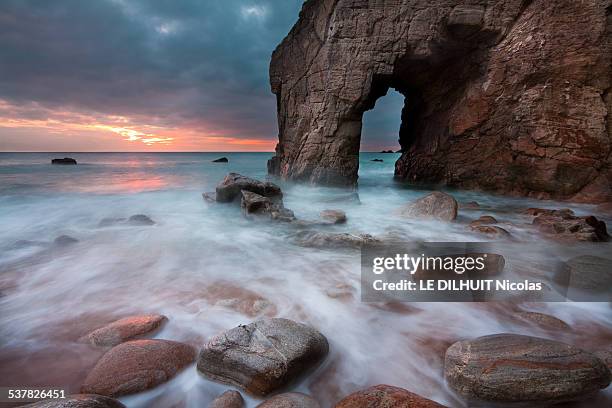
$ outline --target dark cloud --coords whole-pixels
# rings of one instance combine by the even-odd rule
[[[99,0],[93,1],[71,0],[1,0],[0,5],[0,98],[17,104],[35,101],[47,107],[85,110],[115,115],[140,115],[158,120],[162,124],[177,125],[202,123],[220,129],[272,137],[275,133],[274,100],[269,91],[267,69],[271,52],[297,19],[302,0],[224,0],[212,1],[190,0]]]
[[[151,125],[199,127],[235,137],[276,137],[275,102],[268,85],[268,66],[271,53],[297,20],[302,0],[44,0],[0,0],[0,98],[14,105],[26,105],[34,102],[43,109],[74,110],[85,113],[142,117]]]

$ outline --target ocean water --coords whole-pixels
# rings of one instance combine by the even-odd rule
[[[230,171],[264,180],[269,153],[0,153],[0,377],[6,386],[62,386],[76,393],[84,376],[104,351],[79,343],[81,335],[119,317],[142,313],[162,313],[170,320],[154,337],[200,345],[220,332],[265,316],[284,317],[308,323],[322,332],[330,341],[330,355],[319,369],[292,388],[315,396],[325,408],[354,390],[381,383],[399,386],[452,407],[464,406],[444,384],[442,367],[445,348],[457,340],[495,333],[512,332],[559,339],[593,349],[609,346],[612,340],[612,314],[609,303],[523,303],[516,307],[555,315],[570,324],[574,330],[556,334],[516,323],[511,317],[514,310],[507,304],[418,303],[376,304],[360,302],[360,255],[354,250],[320,250],[296,246],[292,239],[295,229],[285,224],[255,222],[242,217],[237,206],[205,203],[200,193],[211,190]],[[286,204],[300,219],[315,220],[322,209],[342,209],[348,214],[348,224],[326,228],[333,231],[400,237],[407,240],[442,241],[481,241],[486,239],[466,229],[467,223],[483,214],[494,215],[517,240],[532,242],[537,251],[552,251],[562,258],[571,256],[571,250],[546,241],[529,228],[530,219],[518,211],[526,207],[572,208],[579,214],[592,214],[594,207],[506,197],[466,191],[451,191],[460,202],[478,201],[482,209],[461,212],[456,223],[402,219],[396,209],[429,192],[393,181],[394,154],[362,153],[360,161],[359,203],[343,199],[351,193],[346,190],[280,182]],[[192,365],[171,381],[145,393],[121,398],[128,407],[201,407],[230,387],[202,378]],[[103,218],[123,218],[144,213],[156,222],[155,226],[98,226]],[[53,239],[63,234],[79,239],[76,244],[62,248],[52,246]],[[612,400],[609,389],[583,406],[609,406]],[[78,159],[78,166],[51,166],[50,159],[68,156]],[[211,163],[221,155],[229,158],[229,164]],[[597,246],[599,253],[610,253],[610,246]],[[249,408],[260,401],[248,396]]]

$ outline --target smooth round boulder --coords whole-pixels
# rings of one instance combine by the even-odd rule
[[[162,315],[153,314],[151,315],[142,315],[123,318],[91,332],[81,339],[95,346],[114,346],[124,342],[146,334],[158,329],[167,318]]]
[[[441,192],[436,191],[418,199],[402,208],[399,213],[405,217],[414,218],[433,219],[443,221],[454,221],[457,217],[458,207],[458,203],[451,195]]]
[[[296,380],[307,371],[320,364],[327,354],[329,349],[327,339],[312,327],[286,319],[278,318],[271,318],[257,321],[248,325],[240,325],[215,337],[201,349],[198,357],[197,366],[198,371],[208,378],[239,387],[252,394],[264,396]]]
[[[384,407],[395,408],[444,408],[444,406],[433,401],[401,388],[388,385],[377,385],[349,395],[336,404],[334,408],[380,408]]]
[[[216,398],[209,404],[208,408],[244,408],[245,402],[242,396],[238,391],[232,390],[228,390]]]
[[[100,395],[90,394],[76,394],[67,396],[67,398],[63,399],[45,400],[36,402],[36,403],[26,405],[22,408],[101,408],[125,408],[125,405],[118,401],[112,398]]]
[[[320,408],[319,403],[312,397],[302,393],[296,392],[290,392],[277,395],[256,406],[259,408]]]
[[[195,355],[195,351],[191,346],[174,341],[153,339],[155,340],[134,340],[119,344],[105,353],[87,376],[81,388],[81,392],[97,394],[114,397],[140,392],[154,387],[171,379],[183,368],[193,362]]]
[[[512,334],[496,334],[458,342],[448,348],[445,358],[445,377],[448,384],[460,395],[469,401],[483,401],[493,403],[513,403],[548,404],[577,400],[589,396],[610,384],[610,372],[604,363],[594,355],[573,346],[551,340],[528,336]]]

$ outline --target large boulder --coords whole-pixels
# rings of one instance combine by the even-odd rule
[[[242,190],[241,193],[241,208],[244,215],[248,217],[253,216],[265,217],[273,220],[289,222],[295,220],[294,212],[284,207],[281,200],[275,201],[269,198],[253,192]]]
[[[290,392],[277,395],[256,406],[259,408],[320,408],[319,403],[312,397],[302,393],[296,392]]]
[[[398,387],[386,385],[378,385],[351,394],[340,401],[335,406],[335,408],[380,408],[384,407],[395,408],[444,408],[444,406],[406,390]]]
[[[499,334],[481,337],[473,340],[459,341],[448,348],[445,358],[445,378],[449,385],[460,395],[470,401],[484,401],[492,403],[503,403],[520,402],[538,405],[576,400],[590,395],[610,384],[610,372],[604,363],[597,357],[576,347],[555,341],[534,337],[512,334]]]
[[[273,318],[260,320],[248,325],[241,325],[229,330],[214,338],[202,348],[198,356],[197,367],[202,374],[212,379],[240,387],[255,395],[266,395],[294,381],[307,371],[320,363],[328,353],[329,346],[326,338],[312,327],[286,319]]]
[[[114,346],[126,341],[152,332],[160,327],[163,322],[167,320],[164,315],[151,314],[153,315],[140,315],[123,318],[91,332],[81,339],[96,346]]]
[[[104,354],[87,376],[81,388],[81,392],[98,394],[112,397],[140,392],[154,387],[171,379],[183,368],[191,363],[195,357],[195,351],[191,346],[173,341],[157,340],[134,340],[117,345]]]
[[[77,394],[68,396],[65,399],[45,400],[23,406],[23,408],[100,408],[125,408],[125,405],[118,401],[112,398],[100,395],[90,394]]]
[[[231,202],[241,197],[241,191],[247,191],[255,193],[268,198],[282,198],[282,193],[280,187],[270,182],[263,182],[235,173],[230,173],[216,186],[216,202]]]
[[[458,210],[458,203],[451,195],[441,192],[436,191],[418,199],[402,208],[400,212],[402,216],[413,218],[434,219],[444,221],[451,221],[456,219]]]
[[[228,390],[216,398],[209,404],[208,408],[244,408],[245,402],[242,396],[238,391],[232,390]]]

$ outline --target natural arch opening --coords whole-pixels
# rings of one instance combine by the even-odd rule
[[[362,126],[360,146],[360,153],[372,152],[376,153],[390,150],[394,152],[400,150],[399,138],[405,97],[400,93],[390,88],[386,95],[380,97],[375,101],[375,105],[371,109],[364,112],[362,118]]]

